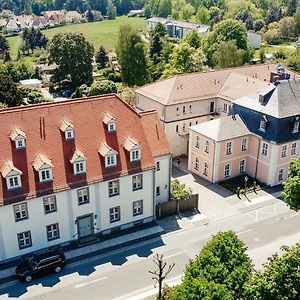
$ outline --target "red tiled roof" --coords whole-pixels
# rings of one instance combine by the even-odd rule
[[[1,143],[0,152],[0,168],[4,167],[5,162],[10,161],[15,168],[21,171],[22,188],[12,191],[7,191],[5,178],[1,175],[0,194],[0,206],[12,203],[62,190],[137,172],[148,169],[154,168],[153,154],[169,152],[169,146],[155,112],[139,114],[115,95],[106,95],[54,103],[50,103],[0,110],[0,119],[1,123],[0,136]],[[48,158],[53,165],[53,182],[39,183],[38,175],[33,166],[33,162],[38,155],[42,155]],[[98,152],[99,146],[104,142],[118,153],[116,167],[105,168],[104,159]],[[141,147],[142,159],[138,162],[129,162],[129,152],[123,147],[124,141],[129,137],[135,139]],[[87,173],[82,175],[74,175],[73,166],[69,160],[77,149],[81,151],[86,158]],[[15,143],[11,141],[10,134],[16,128],[26,132],[26,149],[16,150]],[[65,134],[59,129],[64,119],[74,125],[74,140],[65,140]],[[106,126],[102,121],[104,113],[108,113],[115,118],[117,131],[109,133]],[[153,126],[157,127],[158,135],[153,135]]]
[[[150,148],[151,151],[154,157],[173,154],[170,146],[168,142],[164,131],[156,111],[152,110],[150,111],[141,112],[140,114],[142,117],[142,125],[143,125]]]

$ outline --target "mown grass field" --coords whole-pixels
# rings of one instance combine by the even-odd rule
[[[129,24],[136,29],[140,29],[144,30],[146,27],[146,20],[143,18],[129,18],[126,16],[117,17],[115,20],[106,20],[98,22],[79,24],[70,25],[43,30],[43,33],[50,39],[56,34],[62,32],[80,32],[84,34],[88,41],[90,41],[94,46],[96,50],[98,49],[101,44],[108,50],[114,50],[117,40],[119,29],[121,25],[125,24]],[[12,56],[16,58],[19,47],[21,43],[21,37],[19,36],[8,37]]]

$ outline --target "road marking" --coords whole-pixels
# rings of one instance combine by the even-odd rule
[[[107,276],[100,278],[84,283],[76,285],[73,287],[76,289],[92,284],[96,282],[101,281],[107,279]]]
[[[188,252],[186,251],[182,251],[168,256],[166,256],[162,258],[167,259],[178,255]]]
[[[237,235],[241,235],[247,233],[251,231],[251,229],[248,229],[237,233]]]

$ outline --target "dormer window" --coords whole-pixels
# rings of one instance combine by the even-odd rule
[[[130,160],[132,161],[136,161],[140,160],[140,149],[133,149],[130,154],[131,158]]]
[[[113,167],[117,165],[117,156],[118,152],[113,149],[107,145],[107,144],[103,142],[99,147],[98,151],[100,155],[104,158],[105,163],[105,167]]]
[[[4,163],[1,170],[2,176],[6,179],[7,189],[10,190],[20,188],[22,187],[21,178],[22,172],[15,167],[11,161],[8,161]]]
[[[108,132],[115,132],[116,130],[116,122],[114,117],[108,113],[105,113],[102,119],[102,122],[107,125],[107,128]]]
[[[73,165],[73,169],[74,175],[78,175],[86,173],[86,158],[82,152],[78,150],[76,150],[73,155],[70,161]]]
[[[65,120],[64,119],[60,127],[60,130],[65,133],[65,140],[73,140],[74,138],[74,125],[71,123]]]
[[[127,137],[123,145],[123,146],[130,154],[130,160],[131,162],[138,161],[141,159],[141,148],[137,141],[134,139],[130,137]]]
[[[41,183],[48,182],[53,180],[53,176],[52,171],[53,166],[50,159],[43,155],[38,155],[34,160],[33,165],[34,169],[38,172],[39,176],[39,182]]]
[[[263,117],[260,122],[260,126],[259,130],[264,132],[266,131],[267,123],[269,122],[266,116],[263,116]]]
[[[299,132],[299,117],[296,117],[292,119],[292,132],[295,133]]]
[[[17,150],[24,149],[25,147],[26,133],[19,129],[15,129],[11,132],[10,136],[11,140],[15,142],[15,145]]]

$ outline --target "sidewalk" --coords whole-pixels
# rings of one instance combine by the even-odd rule
[[[143,229],[136,230],[136,231],[113,238],[104,240],[97,243],[67,251],[64,252],[67,259],[69,263],[75,262],[84,259],[97,255],[104,253],[134,244],[142,241],[156,237],[161,235],[164,231],[161,226],[156,225],[151,227]],[[11,267],[5,268],[0,271],[0,283],[8,282],[16,279],[15,274],[16,261],[11,263]]]

